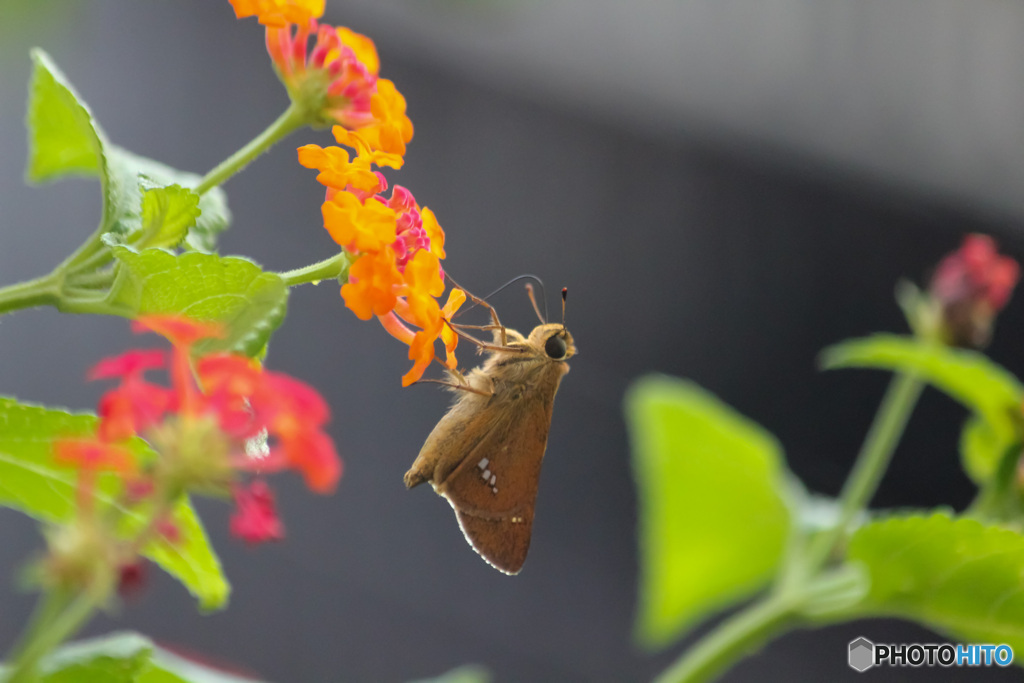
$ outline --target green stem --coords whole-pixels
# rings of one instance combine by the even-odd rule
[[[711,680],[718,674],[726,670],[741,657],[751,653],[796,620],[796,610],[791,599],[775,595],[753,604],[723,621],[657,678],[654,683],[697,683]]]
[[[893,378],[881,403],[852,470],[841,493],[839,519],[834,527],[817,538],[809,549],[804,566],[805,576],[809,576],[825,564],[834,549],[844,538],[852,521],[867,507],[888,467],[894,452],[924,386],[922,381],[915,376],[906,374],[898,374]]]
[[[206,174],[193,190],[201,196],[211,189],[220,185],[232,176],[240,171],[257,157],[282,139],[309,122],[309,117],[305,110],[294,103],[265,130],[239,150]]]
[[[55,305],[60,299],[60,278],[55,270],[54,272],[41,277],[0,288],[0,314],[8,313],[16,310],[40,306]]]
[[[328,279],[336,280],[346,274],[350,263],[348,254],[343,251],[338,254],[322,261],[300,268],[280,273],[279,275],[289,287],[310,282],[315,284]]]
[[[66,608],[72,596],[66,591],[53,590],[45,593],[39,600],[28,625],[16,644],[12,649],[8,657],[9,662],[19,662],[27,650],[48,628],[50,624],[60,611]],[[5,683],[9,680],[5,678]]]
[[[92,591],[85,590],[57,616],[53,616],[53,610],[47,605],[53,594],[44,601],[43,608],[48,618],[40,620],[39,628],[33,629],[33,636],[26,642],[25,646],[16,657],[9,676],[4,683],[29,683],[37,678],[37,667],[40,661],[55,648],[76,633],[92,614],[97,606],[97,599]]]

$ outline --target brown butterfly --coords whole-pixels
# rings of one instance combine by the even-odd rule
[[[563,375],[570,369],[566,362],[577,352],[572,337],[564,325],[564,304],[566,292],[563,288],[563,324],[545,323],[528,284],[529,297],[542,324],[534,328],[528,337],[501,325],[492,306],[469,294],[471,300],[490,309],[493,325],[474,327],[447,322],[458,335],[477,344],[481,352],[490,353],[484,364],[465,375],[450,371],[453,382],[440,382],[460,394],[450,409],[434,428],[404,479],[409,489],[429,480],[437,493],[449,500],[468,543],[490,564],[506,574],[518,574],[525,560],[530,544],[538,482],[552,415],[553,401]],[[494,341],[489,345],[465,333],[467,329],[492,330]]]

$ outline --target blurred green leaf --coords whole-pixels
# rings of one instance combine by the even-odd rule
[[[44,659],[40,668],[44,683],[136,683],[144,672],[149,669],[153,646],[148,639],[133,633],[117,633],[104,637],[71,643],[63,646]]]
[[[1019,533],[997,526],[986,526],[973,519],[954,519],[944,512],[930,515],[895,516],[866,524],[854,533],[848,549],[848,561],[863,563],[870,575],[870,590],[864,602],[849,617],[893,616],[913,620],[963,642],[1006,643],[1019,652],[1024,645],[1024,538]]]
[[[52,458],[52,441],[59,437],[95,434],[97,419],[93,415],[71,413],[18,402],[13,399],[0,397],[0,504],[20,511],[39,520],[55,523],[68,521],[74,515],[76,476],[73,470],[57,466]],[[161,540],[150,543],[143,553],[182,582],[199,600],[203,609],[216,609],[225,606],[229,590],[218,559],[209,543],[205,531],[187,499],[183,499],[176,505],[173,515],[181,532],[181,541],[173,546]],[[116,507],[128,519],[124,531],[126,535],[138,531],[145,520],[139,511],[126,509],[118,503],[121,483],[115,475],[100,475],[95,495],[101,505]],[[139,459],[154,457],[143,440],[136,439],[130,446]]]
[[[418,679],[410,683],[489,683],[492,678],[488,670],[478,665],[464,665],[443,674],[437,677],[426,679]]]
[[[974,414],[965,422],[960,439],[960,450],[963,467],[969,476],[977,483],[989,482],[996,473],[1000,461],[1011,447],[1015,445],[1019,438],[1013,429],[1003,425],[994,425]]]
[[[131,632],[119,632],[100,637],[66,644],[45,658],[40,664],[41,682],[46,683],[260,683],[256,680],[223,672],[181,657],[157,646],[147,637]],[[0,675],[5,671],[0,666]]]
[[[822,354],[822,366],[827,369],[850,367],[867,367],[912,373],[944,392],[975,413],[966,423],[961,438],[961,451],[965,470],[976,482],[983,483],[991,478],[1003,455],[1012,444],[1020,440],[1021,405],[1024,400],[1024,388],[1014,375],[979,352],[956,349],[907,337],[894,335],[876,335],[868,338],[844,342],[828,348]]]
[[[181,656],[160,647],[156,646],[153,653],[153,668],[140,677],[138,683],[176,683],[181,680],[190,683],[261,683],[258,679],[222,671]]]
[[[277,274],[263,272],[255,263],[242,258],[192,252],[176,255],[157,249],[148,249],[138,252],[125,247],[115,247],[113,252],[124,268],[122,280],[116,285],[115,303],[124,306],[130,315],[157,313],[180,313],[197,320],[222,322],[227,328],[229,337],[202,343],[197,350],[232,349],[254,356],[263,349],[272,333],[283,321],[287,306],[288,288]]]
[[[640,587],[637,637],[647,646],[662,646],[674,640],[697,620],[756,592],[775,574],[790,529],[789,488],[781,447],[765,429],[740,415],[694,383],[654,375],[636,382],[628,392],[625,405],[639,498]]]
[[[44,182],[70,174],[99,175],[103,164],[103,134],[94,122],[90,111],[81,100],[65,76],[56,66],[48,54],[38,48],[31,51],[33,70],[30,83],[27,123],[29,135],[29,156],[26,174],[31,182]]]

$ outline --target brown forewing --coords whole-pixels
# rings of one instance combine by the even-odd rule
[[[448,499],[454,509],[467,540],[482,557],[498,569],[513,574],[521,569],[529,548],[539,477],[551,420],[553,399],[561,373],[560,368],[549,365],[538,372],[534,382],[516,382],[509,386],[496,386],[496,401],[482,411],[479,418],[494,425],[444,480],[436,485],[437,491]]]

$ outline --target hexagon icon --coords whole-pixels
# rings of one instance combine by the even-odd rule
[[[849,643],[849,655],[848,662],[850,667],[859,672],[865,671],[874,665],[874,644],[862,636]]]

